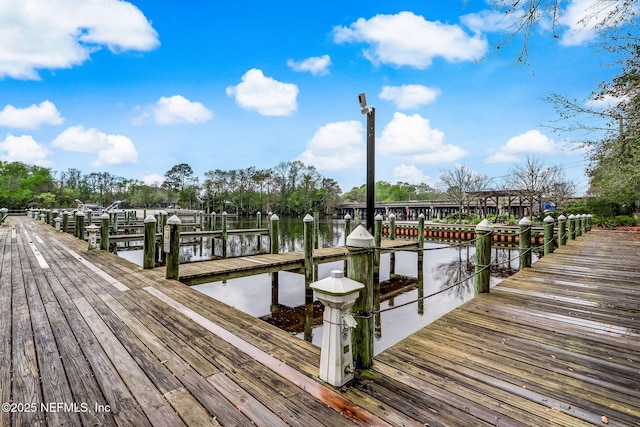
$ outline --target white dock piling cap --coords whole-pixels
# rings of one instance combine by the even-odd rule
[[[475,229],[478,231],[492,232],[494,229],[493,225],[490,224],[487,219],[483,219],[480,223],[478,223]]]
[[[572,214],[568,216],[569,220],[572,220],[576,218],[577,217],[573,214]]]
[[[279,217],[275,214],[273,214],[270,218],[271,221],[278,221],[279,219]]]
[[[144,220],[144,223],[153,223],[157,222],[156,218],[152,215],[148,215]]]
[[[343,272],[340,270],[332,270],[330,277],[318,281],[311,284],[310,287],[319,293],[337,296],[349,295],[365,287],[362,283],[356,281],[349,278],[345,278]]]
[[[548,223],[553,223],[554,221],[553,217],[552,217],[549,215],[547,215],[543,220],[543,222]]]
[[[518,224],[521,226],[528,226],[532,225],[532,221],[527,217],[523,217],[519,222]]]
[[[566,221],[567,218],[562,213],[558,218],[559,221]]]
[[[375,244],[375,240],[373,236],[360,224],[355,229],[346,239],[346,246],[349,246],[362,248],[373,247]]]
[[[381,214],[377,214],[374,218],[374,220],[381,221],[383,220],[383,218]],[[391,215],[390,216],[391,218]]]
[[[345,214],[344,219],[347,220],[351,220],[352,218],[349,214]]]
[[[303,218],[303,222],[313,222],[314,218],[309,214],[308,214]]]
[[[181,223],[181,219],[180,221],[179,217],[174,214],[167,220],[167,224],[172,225],[180,225]]]

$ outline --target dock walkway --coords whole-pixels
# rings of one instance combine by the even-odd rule
[[[532,268],[514,276],[378,355],[371,370],[363,371],[352,384],[337,390],[318,381],[319,349],[272,326],[203,295],[181,283],[169,281],[104,251],[86,251],[87,243],[25,218],[12,217],[0,230],[0,392],[2,396],[1,426],[118,425],[142,426],[217,425],[306,426],[377,425],[417,426],[458,425],[640,425],[640,242],[614,232],[593,231],[534,264]]]
[[[181,264],[179,271],[180,281],[191,285],[224,280],[259,274],[283,271],[300,270],[304,268],[304,252],[287,252],[285,253],[257,255],[222,259]],[[348,250],[344,247],[318,248],[313,251],[313,264],[322,264],[346,259]],[[383,252],[390,250],[417,247],[417,240],[384,240],[381,245]],[[166,270],[163,266],[155,269],[157,274],[164,275]]]

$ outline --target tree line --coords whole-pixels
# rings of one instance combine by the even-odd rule
[[[205,172],[202,182],[194,173],[192,167],[185,163],[175,165],[165,173],[163,183],[149,184],[138,180],[116,176],[108,172],[94,172],[86,174],[75,168],[56,172],[48,168],[16,162],[0,162],[0,206],[12,209],[22,209],[30,207],[72,207],[76,205],[76,200],[106,206],[117,200],[123,201],[126,205],[134,207],[178,207],[221,212],[226,211],[243,215],[253,214],[257,211],[272,211],[287,215],[297,215],[315,211],[329,214],[340,200],[341,189],[335,180],[323,176],[312,166],[306,165],[299,161],[282,162],[270,169],[258,169],[254,167],[232,170],[215,169]]]

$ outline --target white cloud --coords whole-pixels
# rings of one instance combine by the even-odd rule
[[[74,126],[68,128],[60,134],[52,141],[51,146],[56,148],[60,148],[67,151],[87,153],[98,152],[98,158],[91,165],[95,167],[118,164],[131,163],[136,163],[138,156],[137,151],[133,143],[128,137],[121,135],[108,135],[94,128],[86,129],[82,126]]]
[[[159,43],[157,33],[139,9],[129,2],[117,0],[88,1],[84,0],[3,0],[0,4],[0,78],[5,77],[20,79],[39,79],[37,69],[62,69],[81,64],[88,59],[91,53],[106,47],[115,52],[131,50],[145,51],[155,48]]]
[[[433,180],[428,176],[424,175],[423,171],[419,169],[414,165],[408,165],[402,164],[394,168],[393,172],[394,176],[394,180],[402,182],[407,182],[410,184],[415,184],[428,183]]]
[[[38,129],[42,124],[57,125],[62,124],[64,121],[56,107],[52,102],[46,100],[37,105],[33,104],[25,108],[17,108],[12,105],[6,105],[0,113],[0,126],[24,129]]]
[[[312,57],[299,61],[295,61],[292,59],[287,60],[287,65],[295,71],[309,71],[312,75],[317,76],[321,76],[329,74],[329,67],[331,64],[331,60],[329,55],[326,54],[318,57]]]
[[[306,150],[296,159],[306,164],[313,165],[320,170],[336,170],[348,168],[364,164],[365,156],[364,127],[360,121],[344,121],[340,122],[329,123],[319,128],[308,142]]]
[[[242,108],[246,110],[254,110],[263,115],[268,116],[283,116],[290,115],[297,110],[297,96],[299,92],[297,85],[293,84],[280,82],[270,77],[264,76],[262,70],[254,68],[246,72],[241,78],[242,82],[235,86],[227,87],[226,92],[227,95],[235,98],[237,104]]]
[[[485,32],[506,31],[506,30],[515,31],[516,24],[522,19],[514,13],[506,13],[496,10],[483,10],[479,12],[467,14],[460,17],[460,22],[475,33]]]
[[[444,143],[445,135],[441,130],[431,128],[430,121],[417,114],[410,116],[397,112],[393,116],[392,121],[387,124],[383,130],[378,142],[381,154],[400,156],[408,159],[413,163],[435,163],[456,162],[468,153],[462,148]]]
[[[430,66],[435,57],[441,57],[450,62],[474,60],[483,56],[487,50],[488,44],[485,38],[479,34],[470,37],[459,25],[450,25],[435,21],[427,21],[422,17],[406,11],[393,15],[377,15],[370,19],[360,18],[348,27],[334,27],[334,42],[339,43],[346,43],[363,42],[369,44],[369,48],[364,51],[365,56],[374,63],[392,64],[398,66],[408,66],[420,69],[424,69]]]
[[[49,149],[35,141],[32,136],[28,135],[17,136],[9,135],[4,140],[0,142],[0,152],[6,152],[6,154],[0,154],[0,160],[11,162],[21,162],[46,167],[51,166],[52,162],[46,159],[51,153]]]
[[[519,160],[517,154],[553,154],[562,150],[562,144],[556,143],[551,139],[541,133],[537,130],[529,130],[529,131],[511,138],[495,153],[490,156],[485,160],[487,163],[514,162]]]
[[[500,151],[493,154],[486,158],[485,162],[488,163],[496,163],[513,162],[517,162],[520,160],[517,156]]]
[[[627,96],[617,97],[607,94],[603,95],[605,96],[590,99],[586,102],[586,106],[590,108],[599,109],[612,109],[616,107],[621,103],[628,102],[630,98]]]
[[[606,2],[599,0],[572,0],[567,6],[560,17],[559,23],[569,28],[564,32],[561,39],[561,43],[568,46],[575,45],[580,45],[593,40],[597,37],[598,31],[596,27],[601,24],[614,9],[618,5],[616,1]]]
[[[165,178],[161,175],[157,174],[151,174],[143,177],[142,180],[146,185],[154,186],[155,185],[160,185],[164,182]]]
[[[184,123],[195,124],[204,122],[212,119],[214,115],[212,111],[207,108],[200,102],[193,102],[180,95],[175,95],[170,97],[162,97],[152,106],[145,109],[142,114],[133,120],[133,124],[139,124],[150,118],[158,125],[175,125]]]
[[[382,92],[378,95],[382,99],[392,101],[398,109],[406,110],[419,107],[419,106],[433,102],[441,93],[439,89],[420,85],[404,85],[400,86],[383,86]]]

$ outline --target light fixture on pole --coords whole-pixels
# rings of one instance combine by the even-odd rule
[[[358,98],[361,109],[361,113],[367,115],[367,153],[366,206],[366,229],[372,234],[374,233],[375,197],[375,108],[371,106],[367,106],[367,102],[365,93],[359,93]]]

